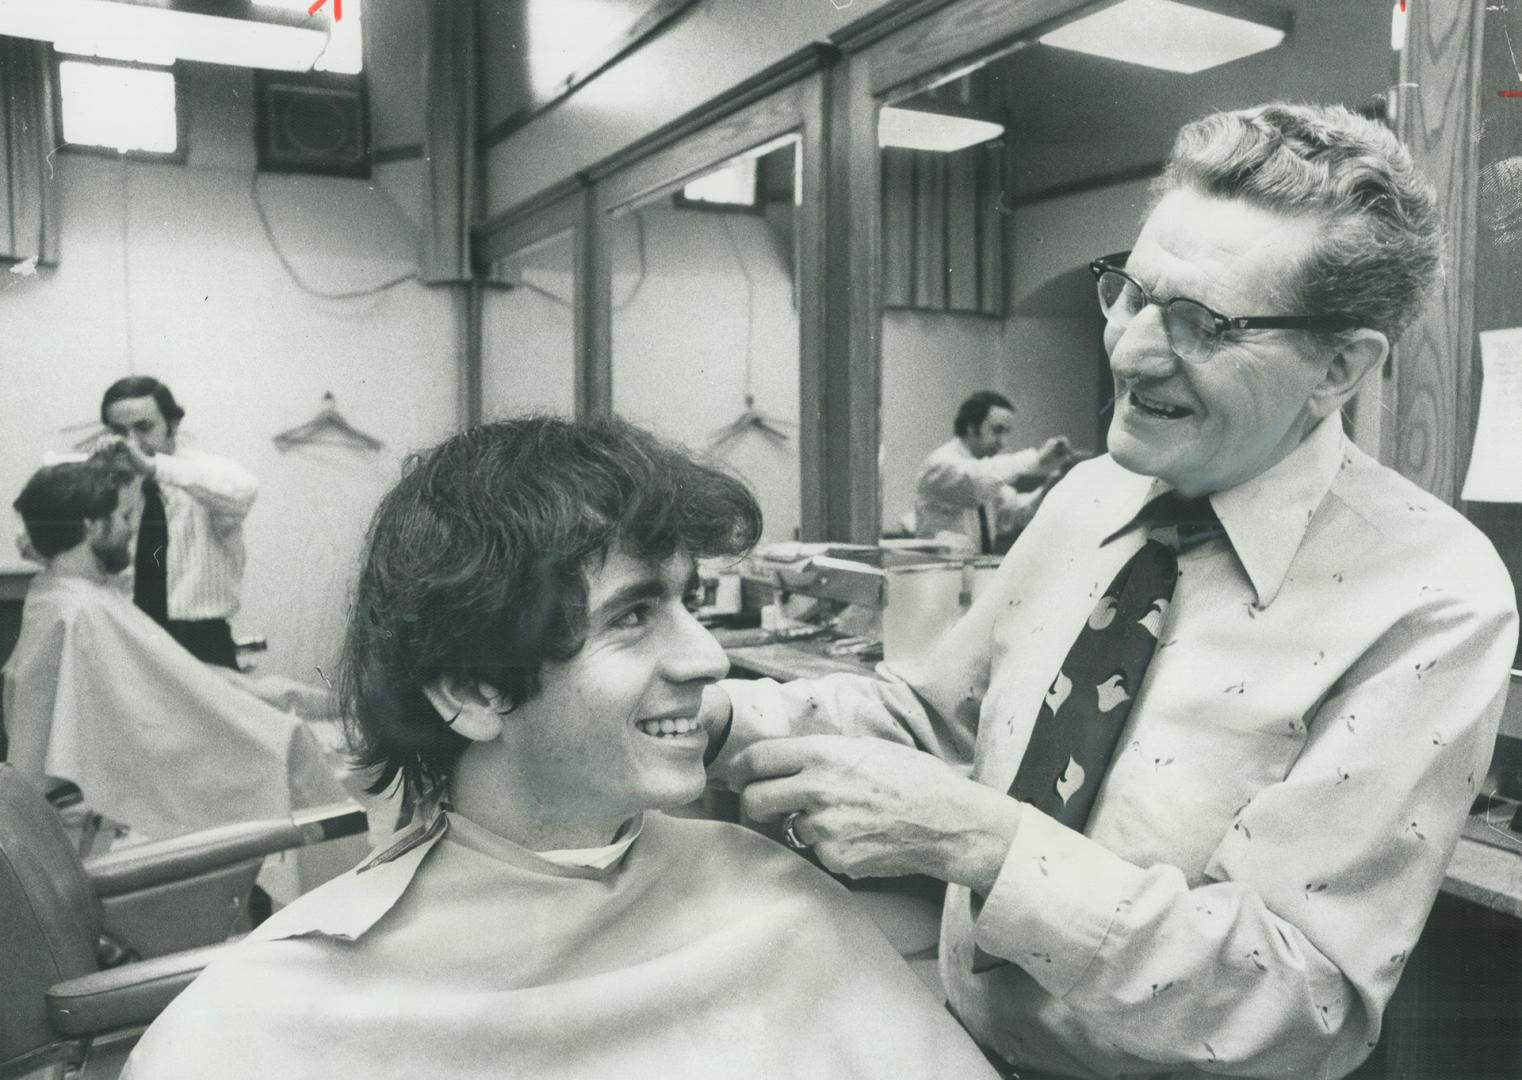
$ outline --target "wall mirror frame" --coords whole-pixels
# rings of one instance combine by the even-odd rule
[[[474,244],[476,283],[472,290],[472,301],[476,308],[467,339],[472,350],[467,363],[466,384],[470,388],[466,410],[471,424],[482,420],[483,367],[487,363],[482,342],[480,304],[494,264],[564,235],[571,235],[573,250],[573,290],[571,300],[571,317],[573,322],[575,398],[579,413],[586,395],[583,357],[587,351],[589,299],[587,293],[592,253],[589,249],[586,223],[591,193],[585,184],[578,181],[562,186],[540,200],[499,221]]]
[[[692,132],[676,132],[653,145],[641,147],[628,159],[614,162],[591,181],[586,223],[588,256],[586,346],[581,355],[584,393],[579,402],[585,414],[607,413],[613,406],[613,312],[611,238],[614,215],[630,209],[649,197],[716,168],[732,158],[784,136],[797,136],[800,155],[796,259],[798,290],[799,401],[806,403],[799,416],[800,537],[819,540],[828,536],[829,503],[839,500],[839,492],[831,492],[819,464],[825,453],[825,433],[832,422],[822,333],[824,302],[819,284],[824,280],[821,195],[823,171],[822,84],[816,68],[829,57],[822,53],[804,59],[813,70],[772,73],[748,89],[728,113]]]

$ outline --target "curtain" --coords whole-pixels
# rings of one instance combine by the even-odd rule
[[[423,237],[420,261],[422,281],[433,284],[470,280],[470,231],[475,210],[475,156],[474,152],[476,85],[475,57],[476,43],[475,4],[460,2],[437,2],[429,5],[426,47],[424,51],[426,110],[425,162],[431,219]]]
[[[36,255],[42,264],[55,265],[59,258],[58,189],[52,156],[57,147],[51,68],[51,46],[47,43],[0,36],[0,146],[3,150],[0,170],[0,259],[23,260]]]

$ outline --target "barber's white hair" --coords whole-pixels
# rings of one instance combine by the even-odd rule
[[[1237,111],[1210,114],[1185,126],[1178,136],[1163,174],[1153,187],[1158,198],[1181,187],[1220,197],[1242,199],[1269,210],[1295,216],[1313,216],[1322,223],[1316,247],[1301,276],[1296,301],[1304,314],[1349,314],[1394,342],[1424,306],[1436,281],[1441,255],[1441,226],[1433,187],[1416,169],[1406,148],[1385,126],[1342,107],[1275,102]]]

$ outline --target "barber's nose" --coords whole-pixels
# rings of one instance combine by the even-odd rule
[[[1110,364],[1113,375],[1123,381],[1165,378],[1175,370],[1180,360],[1173,351],[1166,332],[1162,308],[1149,304],[1127,322],[1116,337],[1113,326],[1107,331],[1106,338],[1110,348]]]
[[[667,678],[675,682],[712,682],[726,676],[730,666],[727,656],[711,632],[690,613],[684,609],[678,617],[677,629],[667,647],[664,669]]]

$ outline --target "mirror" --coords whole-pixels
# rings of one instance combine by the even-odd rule
[[[951,438],[957,405],[976,391],[997,390],[1013,404],[1012,448],[1038,446],[1049,437],[1065,433],[1079,450],[1103,450],[1110,384],[1089,260],[1131,246],[1149,203],[1150,189],[1181,125],[1202,113],[1278,99],[1336,102],[1365,108],[1397,80],[1397,54],[1391,51],[1391,5],[1330,5],[1291,0],[1291,29],[1278,47],[1187,74],[1024,40],[994,56],[953,65],[953,76],[921,78],[880,100],[882,332],[881,501],[885,536],[913,532],[917,480],[926,457]],[[1369,428],[1359,407],[1355,436],[1364,442]],[[996,41],[997,20],[990,18],[987,37]],[[1377,416],[1378,381],[1370,381],[1372,395]]]
[[[797,247],[799,140],[791,134],[739,155],[721,165],[610,215],[612,331],[612,404],[615,412],[691,449],[724,462],[752,486],[764,512],[764,540],[795,539],[800,522],[799,401],[799,342]]]
[[[575,321],[574,316],[576,231],[573,227],[496,261],[487,280],[482,302],[482,416],[486,420],[541,411],[568,417],[575,414]]]

